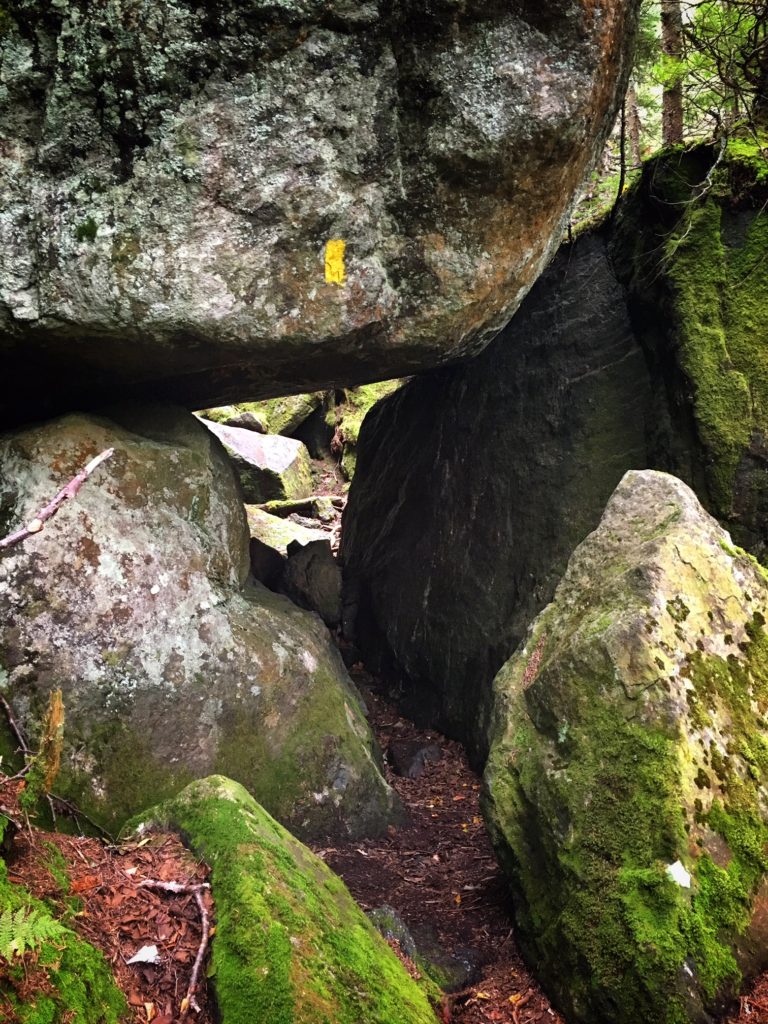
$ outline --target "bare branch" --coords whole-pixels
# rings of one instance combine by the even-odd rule
[[[0,550],[7,549],[25,540],[43,529],[47,521],[53,517],[64,502],[76,496],[83,484],[99,466],[114,454],[114,448],[110,448],[102,452],[88,463],[55,497],[48,505],[38,512],[37,516],[24,527],[0,540]]]
[[[201,938],[187,991],[180,1007],[180,1019],[184,1020],[190,1008],[200,1013],[200,1008],[196,999],[196,993],[199,981],[199,977],[208,944],[210,933],[210,921],[209,914],[203,899],[203,892],[210,889],[210,883],[189,884],[148,879],[138,883],[138,888],[150,888],[174,894],[192,894],[196,901],[201,917]]]

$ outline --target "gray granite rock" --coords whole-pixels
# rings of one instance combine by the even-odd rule
[[[511,5],[505,0],[275,0],[88,2],[84,0],[5,0],[0,31],[0,134],[5,140],[0,172],[0,357],[3,369],[0,420],[16,421],[75,404],[151,394],[199,408],[402,375],[482,348],[515,309],[560,240],[567,211],[613,120],[629,65],[637,0],[607,0],[599,6],[566,0]]]

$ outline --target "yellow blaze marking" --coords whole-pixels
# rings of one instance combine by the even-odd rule
[[[342,285],[345,283],[346,274],[345,269],[345,254],[346,244],[344,240],[335,239],[327,242],[325,249],[325,279],[327,283]]]

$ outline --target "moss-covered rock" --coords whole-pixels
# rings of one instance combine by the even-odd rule
[[[300,441],[278,435],[262,435],[252,430],[217,423],[201,420],[223,445],[233,464],[240,481],[245,501],[251,503],[264,503],[275,500],[301,499],[310,496],[313,490],[312,468],[309,453]]]
[[[200,415],[209,420],[227,425],[244,427],[248,426],[249,421],[263,425],[263,433],[290,436],[319,408],[327,396],[323,391],[308,394],[290,395],[258,402],[248,402],[201,411]]]
[[[6,865],[0,856],[0,920],[11,915],[22,920],[36,920],[36,926],[27,932],[50,936],[32,943],[25,955],[6,960],[0,956],[0,1019],[20,1024],[117,1024],[131,1018],[124,998],[103,955],[69,929],[58,923],[50,910],[21,887],[8,881]],[[0,816],[0,837],[6,820]]]
[[[248,529],[239,490],[226,454],[212,434],[190,414],[167,406],[113,411],[111,420],[75,415],[0,439],[0,508],[11,526],[28,521],[95,453],[112,446],[116,453],[42,531],[0,559],[0,677],[34,743],[51,688],[62,687],[66,714],[65,747],[59,787],[98,820],[113,826],[152,802],[171,795],[191,780],[220,770],[245,783],[271,812],[303,834],[378,831],[386,826],[394,799],[375,762],[375,745],[356,692],[321,621],[248,578]]]
[[[594,1024],[677,1024],[706,1021],[736,993],[742,978],[764,967],[768,958],[765,929],[768,858],[768,635],[768,576],[752,559],[731,547],[729,538],[681,481],[662,473],[628,472],[609,503],[599,526],[575,552],[553,601],[535,621],[526,643],[503,668],[495,682],[495,734],[486,773],[485,813],[511,885],[523,948],[550,992],[570,1020]]]
[[[259,806],[240,785],[218,775],[190,785],[177,798],[142,816],[141,830],[158,826],[179,830],[195,852],[210,864],[216,920],[211,977],[221,1024],[435,1024],[436,1018],[428,999],[439,994],[434,985],[416,983],[352,899],[342,881]]]
[[[375,404],[400,388],[404,380],[391,380],[347,389],[333,396],[325,416],[326,423],[332,433],[332,450],[339,458],[342,472],[346,480],[351,481],[356,467],[358,439],[364,418]]]
[[[768,218],[764,213],[768,193],[768,139],[762,151],[747,139],[735,139],[721,160],[711,146],[667,153],[646,165],[638,183],[623,201],[610,245],[617,274],[626,285],[628,309],[654,378],[659,410],[654,440],[654,464],[677,473],[693,485],[711,512],[732,529],[740,542],[761,554],[768,552],[765,524],[768,513]]]

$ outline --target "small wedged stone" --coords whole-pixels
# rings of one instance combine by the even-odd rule
[[[768,834],[768,638],[768,571],[738,549],[683,482],[662,472],[628,472],[613,495],[596,530],[576,549],[551,604],[534,621],[527,639],[496,677],[493,741],[486,771],[483,808],[499,858],[508,876],[522,949],[558,1008],[576,1024],[706,1024],[727,1008],[743,981],[768,965],[765,925]]]
[[[352,898],[342,880],[257,804],[242,786],[220,775],[188,785],[175,799],[146,812],[132,825],[140,836],[155,828],[179,830],[194,852],[211,866],[211,883],[216,912],[216,931],[212,941],[211,985],[221,1024],[271,1024],[278,1021],[294,1024],[316,1024],[320,1021],[370,1024],[435,1024],[436,1016],[431,1004],[439,999],[439,989],[427,981],[415,982]]]
[[[238,486],[229,460],[215,436],[190,414],[174,407],[143,407],[112,410],[111,419],[74,415],[0,438],[0,535],[27,521],[97,453],[111,446],[116,452],[42,530],[0,558],[0,682],[34,748],[51,688],[62,687],[66,720],[62,772],[56,788],[98,821],[112,827],[152,801],[169,796],[191,780],[222,769],[245,784],[270,811],[303,835],[358,834],[383,831],[393,814],[394,798],[379,770],[375,745],[356,691],[322,622],[285,599],[248,579],[248,529]],[[1,753],[8,757],[17,745],[4,729]]]
[[[279,588],[299,606],[317,612],[329,628],[336,628],[341,620],[341,571],[334,556],[328,539],[313,540],[306,544],[295,541],[288,546],[288,555]]]
[[[302,499],[311,495],[313,490],[312,468],[309,453],[300,441],[278,435],[262,435],[251,430],[230,426],[202,419],[203,423],[221,442],[233,462],[242,487],[245,501],[251,504],[257,504],[280,500]]]
[[[291,519],[275,516],[255,506],[246,505],[246,512],[250,537],[250,552],[251,568],[256,579],[273,590],[277,590],[287,562],[289,545],[295,542],[302,546],[314,541],[327,541],[329,535],[321,529],[311,529],[295,522]]]

